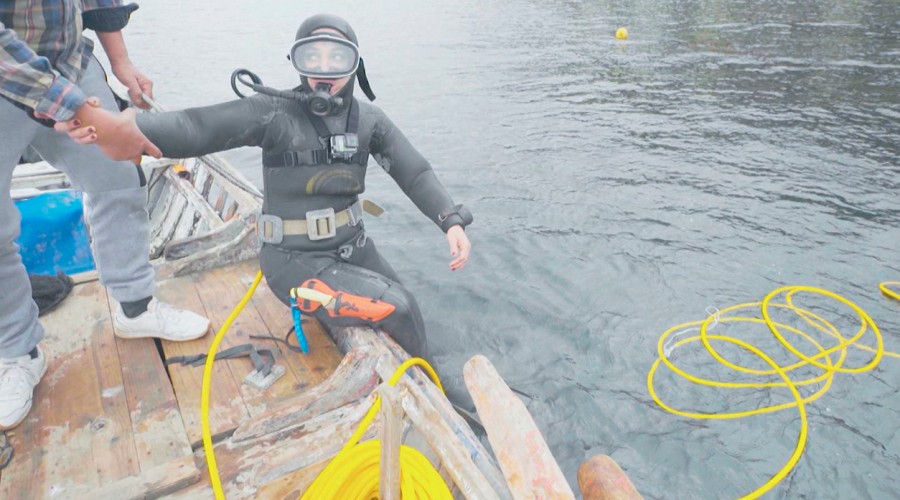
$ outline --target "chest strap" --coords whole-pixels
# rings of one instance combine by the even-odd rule
[[[273,244],[280,244],[285,236],[306,236],[313,241],[334,237],[338,228],[345,226],[357,226],[362,219],[363,212],[378,217],[384,212],[383,208],[369,200],[359,200],[346,209],[336,212],[332,208],[310,211],[306,212],[306,219],[285,220],[275,215],[265,214],[260,216],[257,225],[257,233],[261,242]]]
[[[266,167],[287,167],[307,165],[316,165],[332,163],[343,163],[358,164],[364,166],[368,164],[369,151],[365,150],[361,150],[348,159],[329,160],[327,149],[314,149],[316,150],[292,151],[286,151],[282,153],[263,153],[263,165]]]

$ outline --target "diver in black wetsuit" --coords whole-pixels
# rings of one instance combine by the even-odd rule
[[[374,324],[387,332],[411,355],[427,358],[427,345],[422,317],[414,297],[401,285],[398,277],[367,235],[361,217],[365,203],[358,198],[365,188],[366,166],[370,153],[420,209],[446,233],[453,257],[451,271],[464,267],[471,246],[463,228],[473,220],[469,211],[452,201],[429,164],[379,108],[353,98],[354,75],[369,99],[375,99],[367,82],[354,31],[345,20],[331,15],[317,15],[306,20],[299,29],[289,57],[301,76],[301,86],[289,91],[278,91],[257,85],[253,88],[265,93],[221,104],[175,112],[137,115],[138,128],[169,157],[192,157],[243,146],[258,146],[263,149],[264,203],[258,231],[263,243],[259,263],[271,290],[287,305],[290,289],[316,278],[332,289],[385,301],[396,309]],[[353,315],[331,317],[320,307],[315,314],[326,327],[372,323]],[[109,155],[111,151],[85,126],[76,130],[69,124],[70,135],[79,142],[96,142]],[[115,130],[102,133],[107,142],[115,138]],[[133,153],[116,153],[122,158],[135,157]]]

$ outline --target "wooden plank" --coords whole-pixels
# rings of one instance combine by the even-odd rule
[[[122,368],[122,373],[137,453],[142,471],[146,471],[186,456],[192,456],[191,444],[182,421],[174,391],[153,339],[117,339],[117,346]],[[113,302],[111,309],[116,307]]]
[[[382,423],[381,427],[380,478],[379,482],[380,498],[386,500],[400,500],[401,496],[400,483],[401,476],[400,459],[400,454],[402,435],[402,421],[403,413],[400,400],[401,394],[397,388],[384,384],[379,390],[381,398],[381,413]]]
[[[249,289],[252,280],[241,275],[234,265],[227,268],[215,269],[200,275],[196,282],[198,291],[211,321],[216,329],[222,325]],[[241,394],[250,414],[254,415],[263,411],[271,404],[296,394],[297,380],[292,371],[288,371],[270,387],[263,391],[244,384],[240,385]],[[259,341],[251,341],[249,334],[269,334],[269,330],[257,311],[254,304],[249,302],[231,326],[220,344],[220,350],[248,343],[259,346]],[[236,381],[242,381],[254,368],[249,358],[240,358],[227,361]],[[280,350],[272,349],[276,364],[285,365],[285,359]]]
[[[158,225],[151,230],[150,251],[150,256],[157,256],[171,239],[187,205],[187,201],[170,187],[169,194],[164,202],[167,206],[165,208],[165,215]]]
[[[199,219],[196,209],[188,203],[185,207],[180,218],[168,240],[164,245],[164,249],[168,246],[169,242],[176,241],[180,239],[188,237],[193,234],[194,230]]]
[[[496,455],[513,497],[517,499],[545,498],[574,499],[574,494],[549,449],[540,431],[523,404],[513,393],[487,358],[477,354],[464,365],[464,378],[486,430],[489,442]]]
[[[16,450],[16,457],[4,473],[0,487],[0,498],[37,498],[59,494],[77,485],[99,486],[137,473],[139,469],[115,346],[105,291],[97,281],[75,287],[63,306],[47,316],[42,322],[47,334],[42,346],[49,363],[48,372],[36,389],[33,411],[16,430],[11,441]]]
[[[229,361],[214,362],[210,395],[210,426],[213,436],[228,433],[249,415],[244,403],[238,386],[242,383],[242,378],[236,381],[228,365]],[[199,446],[202,440],[200,409],[201,390],[203,375],[203,366],[195,367],[187,365],[173,364],[167,367],[188,438],[193,447]],[[163,281],[155,294],[159,299],[208,316],[208,310],[201,301],[194,283],[196,275]],[[161,341],[166,359],[177,356],[190,356],[207,353],[213,339],[214,331],[201,338],[187,342],[175,342]],[[209,308],[218,307],[215,303],[210,303]]]
[[[131,476],[92,491],[88,487],[81,486],[66,492],[66,498],[73,498],[87,500],[103,499],[132,500],[157,498],[183,489],[199,481],[202,475],[195,464],[193,455],[189,455],[145,471],[138,476]]]
[[[172,169],[167,169],[164,174],[167,179],[174,188],[185,198],[192,208],[198,212],[202,218],[206,219],[213,228],[220,226],[224,223],[219,214],[214,211],[207,202],[196,190],[191,182],[185,179],[180,178]]]
[[[174,193],[174,188],[168,184],[161,172],[160,173],[153,177],[152,181],[149,203],[150,231],[149,238],[151,242],[158,238],[164,221],[169,216],[169,212],[172,208],[172,203],[175,198]],[[150,252],[151,258],[153,254]]]
[[[231,240],[200,250],[193,254],[175,260],[163,259],[152,261],[158,278],[168,278],[198,273],[215,268],[257,257],[258,251],[258,245],[255,232],[255,226],[248,225],[238,228],[237,234]]]

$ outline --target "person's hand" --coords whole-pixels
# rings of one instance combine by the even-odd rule
[[[143,100],[142,93],[153,99],[153,82],[134,66],[130,61],[126,60],[121,62],[111,63],[113,73],[122,84],[127,87],[130,100],[136,106],[143,109],[149,109],[151,105]]]
[[[448,230],[446,234],[450,249],[451,256],[455,258],[450,263],[450,269],[453,271],[463,268],[467,261],[471,250],[471,244],[462,226],[460,225],[454,225]]]
[[[114,160],[130,160],[139,162],[141,155],[145,153],[159,159],[163,153],[141,131],[135,121],[136,112],[132,109],[127,109],[121,113],[115,114],[101,108],[99,99],[91,96],[78,110],[74,118],[68,121],[55,123],[54,127],[57,131],[66,133],[76,142],[80,144],[96,144],[100,147],[104,154]]]

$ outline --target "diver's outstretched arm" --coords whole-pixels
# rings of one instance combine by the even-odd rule
[[[450,269],[454,271],[463,268],[469,256],[471,245],[464,229],[466,225],[472,222],[471,214],[460,205],[456,205],[437,177],[429,162],[417,151],[403,134],[383,113],[380,118],[382,123],[377,127],[370,143],[372,153],[377,162],[384,167],[395,181],[420,210],[431,219],[446,233],[451,255]]]
[[[106,155],[115,160],[127,160],[136,158],[145,153],[158,157],[162,155],[174,158],[187,158],[238,147],[260,145],[265,131],[265,118],[270,111],[266,100],[249,98],[209,106],[173,112],[136,114],[130,109],[118,114],[111,113],[98,107],[84,106],[72,120],[56,123],[56,130],[67,133],[72,139],[81,144],[97,144]]]

